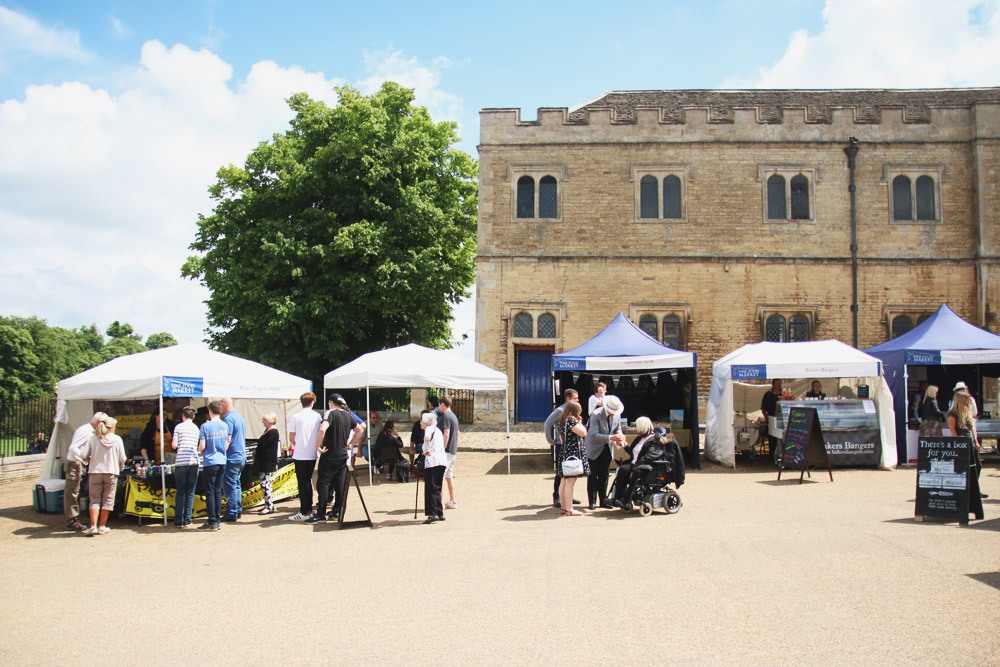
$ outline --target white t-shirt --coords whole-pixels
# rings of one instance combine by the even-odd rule
[[[323,417],[311,408],[303,408],[289,419],[287,428],[288,432],[295,434],[293,460],[317,460],[316,437]]]
[[[588,401],[588,408],[587,412],[588,418],[597,408],[599,402],[603,402],[604,397],[599,397],[595,394],[591,395]]]
[[[88,422],[79,427],[74,432],[66,457],[67,461],[75,463],[83,463],[89,456],[89,449],[88,444],[95,431],[94,427]]]

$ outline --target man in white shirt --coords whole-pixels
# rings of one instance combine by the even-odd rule
[[[588,418],[598,407],[602,407],[607,390],[607,385],[603,382],[597,382],[595,386],[595,393],[589,397],[587,413]]]
[[[322,419],[319,413],[312,409],[318,397],[312,392],[306,392],[300,398],[302,409],[289,419],[287,428],[292,449],[300,503],[300,512],[290,517],[291,520],[302,521],[309,519],[312,515],[313,497],[313,489],[312,478],[317,459],[316,438]]]
[[[95,431],[96,425],[106,417],[104,412],[96,412],[90,422],[82,425],[75,430],[63,466],[66,482],[64,492],[64,511],[67,518],[67,529],[78,531],[88,527],[79,522],[79,491],[86,464],[85,462],[89,456],[89,440]]]

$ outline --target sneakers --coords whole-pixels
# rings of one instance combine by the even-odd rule
[[[98,534],[98,528],[95,526],[90,526],[83,531],[83,535],[92,536]]]
[[[454,501],[450,501],[444,504],[444,509],[457,509],[458,507],[458,503]]]
[[[311,515],[307,520],[306,518],[305,523],[309,524],[322,523],[326,521],[326,517],[319,515]]]
[[[85,530],[88,527],[86,526],[75,519],[73,519],[66,526],[68,530],[77,531]]]
[[[306,521],[312,518],[313,514],[305,514],[300,512],[288,518],[292,521]]]
[[[221,525],[217,524],[205,523],[198,527],[197,530],[202,531],[216,531],[220,530]]]
[[[264,508],[258,512],[258,514],[263,515],[268,515],[274,513],[274,508]]]
[[[106,526],[101,526],[98,530],[98,534],[102,535],[107,534],[111,532],[110,528]]]
[[[234,523],[238,521],[238,515],[232,515],[226,514],[228,515],[224,515],[221,519],[221,522],[232,522]]]

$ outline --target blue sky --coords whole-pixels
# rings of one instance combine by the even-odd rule
[[[212,210],[206,191],[219,165],[241,162],[255,143],[283,130],[290,115],[282,99],[301,89],[333,103],[332,86],[348,83],[370,93],[388,78],[409,85],[436,120],[458,121],[464,150],[475,155],[480,108],[520,107],[529,118],[539,106],[573,106],[609,90],[711,88],[939,87],[1000,85],[1000,0],[761,0],[590,2],[335,2],[183,1],[179,2],[0,0],[0,197],[0,233],[9,246],[0,267],[0,315],[37,315],[66,328],[127,319],[144,335],[166,329],[183,341],[200,341],[205,324],[202,287],[178,277],[199,214]],[[456,309],[455,338],[475,325],[471,303]],[[91,257],[98,248],[116,260],[97,270]]]

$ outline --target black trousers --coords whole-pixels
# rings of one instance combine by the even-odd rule
[[[445,466],[436,466],[432,468],[426,468],[423,472],[425,483],[425,515],[429,517],[431,516],[442,517],[444,514],[441,494],[444,475],[446,468]]]
[[[300,513],[304,514],[310,514],[312,510],[313,487],[312,482],[312,475],[315,469],[316,464],[316,460],[295,460],[294,463],[298,489],[298,495],[300,503]]]
[[[347,458],[335,461],[326,461],[320,460],[317,483],[317,514],[321,517],[326,517],[326,510],[328,502],[333,501],[330,518],[339,519],[343,508],[344,498],[346,494],[347,470]]]
[[[602,453],[595,459],[589,459],[590,463],[590,476],[588,477],[587,490],[590,504],[596,504],[599,500],[601,505],[607,502],[607,487],[611,457],[610,447],[606,446],[602,449]]]
[[[624,501],[627,490],[631,480],[632,466],[631,462],[619,463],[614,485],[614,498],[619,501]]]

